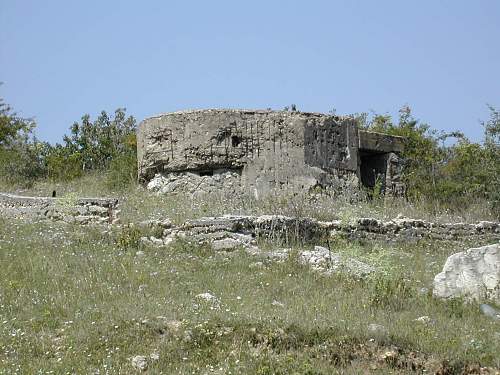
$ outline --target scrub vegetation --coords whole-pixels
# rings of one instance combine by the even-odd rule
[[[371,116],[365,113],[353,115],[361,128],[406,137],[403,158],[407,161],[402,175],[407,188],[407,201],[423,208],[431,214],[439,215],[446,212],[460,215],[471,209],[485,211],[491,216],[500,218],[500,111],[489,105],[490,117],[481,124],[484,131],[483,141],[479,143],[472,142],[460,132],[440,133],[413,117],[410,107],[404,105],[399,112],[399,117],[396,121],[388,115],[375,114]],[[71,126],[69,134],[63,137],[63,143],[54,145],[39,141],[34,135],[36,125],[33,120],[19,117],[10,106],[1,99],[0,104],[0,184],[4,189],[29,188],[40,183],[68,183],[95,174],[106,176],[105,183],[109,193],[129,188],[135,184],[137,174],[135,129],[136,121],[134,117],[126,115],[125,108],[116,109],[113,117],[104,111],[94,120],[87,114]],[[377,190],[366,195],[378,197]]]
[[[348,254],[378,267],[381,271],[363,281],[340,275],[327,278],[297,264],[292,256],[283,262],[268,261],[260,262],[242,250],[230,252],[213,252],[210,248],[179,241],[167,249],[141,247],[130,228],[93,229],[49,223],[25,223],[0,220],[0,261],[4,268],[0,276],[0,368],[2,373],[132,373],[131,358],[138,355],[147,357],[149,373],[200,373],[315,374],[372,372],[377,373],[420,373],[424,371],[456,374],[483,366],[500,367],[500,342],[498,322],[481,314],[477,305],[468,305],[458,301],[445,302],[434,299],[429,292],[433,276],[438,273],[447,256],[459,249],[478,244],[422,241],[404,244],[353,243],[340,239],[330,245],[332,250]],[[208,292],[215,297],[213,301],[200,300],[197,295]]]
[[[120,199],[121,224],[96,227],[0,218],[0,374],[128,374],[142,371],[152,374],[344,374],[377,373],[495,374],[500,369],[500,322],[482,314],[478,305],[458,300],[441,301],[432,297],[432,281],[450,254],[485,244],[472,239],[433,241],[424,239],[402,242],[349,241],[340,236],[330,238],[327,245],[332,252],[338,252],[376,267],[375,273],[361,280],[342,273],[327,277],[298,264],[294,251],[283,261],[261,259],[241,249],[214,252],[211,247],[179,239],[165,249],[146,246],[138,239],[151,233],[136,224],[146,219],[169,219],[178,224],[190,218],[228,214],[278,214],[350,222],[360,217],[391,219],[399,215],[441,222],[473,222],[500,219],[500,113],[490,107],[490,118],[484,122],[484,141],[475,144],[459,133],[439,134],[412,117],[409,107],[403,107],[396,121],[385,115],[356,115],[360,127],[407,137],[405,177],[408,188],[408,197],[391,199],[367,191],[366,198],[354,204],[349,198],[320,195],[277,196],[256,200],[252,196],[228,197],[214,194],[200,198],[155,196],[136,184],[135,120],[119,108],[112,117],[103,111],[94,121],[87,114],[71,127],[62,144],[52,145],[34,138],[35,122],[18,116],[3,100],[0,104],[0,190],[45,197],[56,191],[58,197],[89,196],[114,196]],[[313,247],[299,240],[287,245],[296,250]],[[453,143],[443,142],[451,136],[458,140]]]

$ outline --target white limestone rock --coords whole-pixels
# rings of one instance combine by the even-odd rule
[[[242,246],[244,245],[239,241],[235,239],[231,238],[223,238],[225,239],[216,240],[212,242],[212,249],[216,251],[220,251],[223,250],[228,251],[233,250]]]
[[[481,304],[480,307],[480,311],[486,316],[495,320],[499,320],[500,322],[500,311],[487,304]]]
[[[218,309],[220,306],[221,302],[219,298],[215,296],[208,292],[207,292],[196,295],[195,298],[199,301],[205,303],[211,306],[212,310],[214,308]]]
[[[289,248],[284,248],[282,249],[278,249],[267,252],[263,252],[262,254],[264,258],[269,260],[279,262],[283,262],[287,260],[290,256],[291,249]]]
[[[308,265],[315,271],[328,275],[339,272],[345,272],[351,275],[359,278],[367,276],[367,275],[376,271],[376,269],[372,266],[352,258],[347,258],[337,253],[331,253],[329,249],[319,246],[315,246],[314,250],[306,251],[302,251],[299,256],[299,262],[302,264]]]
[[[213,239],[211,243],[212,249],[216,251],[229,251],[234,250],[238,248],[244,247],[248,247],[256,243],[252,236],[239,233],[228,233],[226,234],[222,233],[219,235],[223,238],[218,239]],[[217,233],[214,233],[215,238],[217,238]]]
[[[154,192],[159,192],[163,186],[164,186],[169,182],[167,178],[166,178],[160,174],[156,174],[153,179],[151,179],[147,185],[147,189]]]
[[[306,251],[301,252],[299,256],[299,261],[301,264],[308,265],[315,271],[325,271],[328,269],[332,259],[332,255],[329,249],[319,246],[315,246],[314,250]]]
[[[500,244],[495,244],[477,248],[473,248],[452,255],[447,259],[442,272],[436,275],[434,281],[433,296],[440,298],[446,298],[463,297],[469,300],[489,299],[500,303]]]
[[[148,367],[148,362],[146,357],[144,356],[135,356],[131,359],[131,363],[133,367],[141,371],[146,371]]]

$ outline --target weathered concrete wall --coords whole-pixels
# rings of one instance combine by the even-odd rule
[[[99,224],[108,223],[110,224],[118,222],[118,200],[109,198],[62,198],[34,197],[22,196],[4,193],[0,193],[0,213],[3,217],[24,218],[35,219],[39,218],[70,223],[85,224]]]
[[[397,136],[392,136],[382,133],[359,130],[359,149],[363,151],[368,151],[382,153],[387,153],[392,152],[399,153],[404,150],[404,138]]]
[[[165,175],[182,172],[194,172],[192,178],[194,186],[198,175],[212,174],[218,170],[233,170],[240,175],[240,184],[253,192],[265,192],[275,188],[291,188],[308,189],[319,183],[328,183],[328,179],[337,178],[335,171],[342,168],[356,176],[357,164],[357,133],[351,119],[312,113],[272,111],[214,110],[202,110],[198,111],[176,112],[145,119],[140,125],[138,132],[138,147],[139,181],[148,182],[158,173]],[[170,191],[171,187],[163,190]]]
[[[152,188],[161,191],[172,191],[171,180],[167,189],[158,187],[167,179],[185,180],[185,175],[175,179],[175,174],[191,172],[189,184],[196,185],[198,178],[233,171],[240,176],[240,186],[257,194],[268,192],[272,189],[309,189],[317,185],[329,186],[340,180],[345,182],[344,187],[358,187],[360,140],[355,122],[352,118],[312,113],[280,111],[214,110],[177,111],[145,119],[139,126],[137,135],[139,180],[145,184],[153,180]],[[367,145],[382,143],[385,149],[391,149],[389,136],[371,138],[365,133],[362,144]]]

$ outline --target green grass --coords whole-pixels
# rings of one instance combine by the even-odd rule
[[[123,374],[134,373],[130,360],[132,356],[158,354],[159,360],[150,360],[149,373],[177,374],[206,373],[232,374],[248,373],[255,374],[406,373],[419,372],[418,363],[433,371],[448,360],[450,373],[459,373],[468,362],[500,367],[499,323],[482,316],[477,305],[464,305],[460,302],[441,302],[417,291],[428,286],[448,255],[473,244],[450,242],[422,242],[400,245],[334,242],[334,251],[341,251],[376,265],[383,271],[363,282],[344,277],[323,277],[300,266],[292,259],[283,263],[264,262],[264,267],[251,267],[258,260],[240,251],[229,253],[214,253],[210,249],[179,242],[169,249],[139,248],[134,241],[124,241],[119,229],[86,228],[60,225],[53,223],[25,223],[0,218],[0,373],[70,373],[98,373]],[[208,291],[221,300],[219,308],[201,302],[194,296]],[[387,328],[387,334],[372,334],[367,329],[369,323],[381,324]],[[380,355],[396,346],[397,358],[382,360]],[[414,321],[420,316],[429,316],[433,322],[429,325]],[[172,320],[182,322],[178,330],[173,327]]]
[[[132,184],[116,189],[110,188],[106,178],[106,172],[93,172],[69,182],[53,182],[46,180],[39,180],[30,189],[21,189],[6,185],[0,179],[0,191],[8,191],[26,195],[50,196],[55,189],[58,197],[70,196],[91,197],[109,196],[119,198],[122,212],[120,216],[124,222],[136,222],[140,220],[167,217],[180,224],[187,219],[228,214],[256,215],[269,214],[279,214],[288,216],[309,217],[321,220],[340,220],[349,223],[361,217],[370,217],[386,220],[392,219],[399,215],[436,222],[477,222],[481,220],[496,220],[495,216],[487,207],[487,203],[482,201],[470,203],[467,207],[459,208],[452,212],[448,209],[433,205],[428,202],[409,202],[404,199],[381,199],[351,203],[347,197],[341,196],[318,195],[313,197],[307,194],[287,194],[283,192],[256,200],[251,193],[231,197],[224,193],[195,197],[178,195],[162,196],[153,194],[137,184]]]

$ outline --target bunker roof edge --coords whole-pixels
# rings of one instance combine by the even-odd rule
[[[205,109],[190,109],[167,112],[161,113],[154,115],[146,117],[142,122],[149,120],[156,119],[166,116],[175,115],[189,114],[200,113],[215,112],[222,113],[231,113],[254,114],[265,114],[283,112],[293,114],[299,114],[307,116],[324,117],[332,117],[339,120],[343,120],[354,119],[354,117],[349,115],[342,115],[330,114],[319,112],[293,111],[266,109],[244,109],[222,108],[207,108]]]

